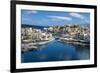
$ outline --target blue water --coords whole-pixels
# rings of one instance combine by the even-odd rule
[[[41,62],[56,61],[61,61],[76,60],[86,60],[90,58],[90,50],[89,46],[84,46],[72,44],[64,43],[60,42],[56,40],[55,40],[51,42],[42,46],[37,50],[36,50],[29,51],[22,53],[21,57],[21,61],[22,63],[31,62]]]

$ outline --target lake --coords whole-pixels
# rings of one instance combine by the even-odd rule
[[[22,53],[21,54],[21,61],[22,63],[37,62],[42,62],[57,61],[64,61],[79,60],[86,60],[90,59],[90,47],[88,46],[79,45],[75,44],[64,43],[56,40],[53,41],[47,44],[40,46],[41,47],[36,50],[29,51]]]

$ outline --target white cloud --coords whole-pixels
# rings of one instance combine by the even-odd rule
[[[29,22],[33,21],[29,18],[27,18],[23,17],[22,20],[25,21],[31,21]]]
[[[66,20],[71,21],[73,19],[69,17],[59,16],[49,16],[47,17],[55,19]]]
[[[78,13],[70,13],[70,15],[77,18],[84,19],[84,16]]]
[[[90,21],[89,20],[85,20],[86,23],[90,23]]]
[[[32,11],[27,11],[28,15],[29,14],[33,13],[34,14],[38,12],[39,11],[34,11],[36,10]]]
[[[30,19],[23,17],[22,20],[27,21]]]

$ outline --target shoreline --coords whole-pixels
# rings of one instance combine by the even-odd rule
[[[56,39],[52,38],[51,40],[41,41],[43,42],[39,41],[41,42],[31,43],[25,43],[21,45],[22,50],[21,48],[22,52],[25,52],[31,50],[37,50],[39,46],[40,47],[42,45],[46,44]]]
[[[79,40],[70,38],[60,38],[60,41],[66,43],[68,43],[80,45],[89,45],[91,43],[83,40]]]
[[[22,52],[24,52],[32,50],[37,50],[39,46],[40,48],[40,46],[51,42],[56,39],[54,38],[53,38],[50,40],[40,42],[42,41],[34,43],[25,43],[21,45],[22,50],[21,48]],[[63,43],[67,43],[72,44],[84,46],[88,46],[90,43],[83,40],[78,40],[70,38],[59,38],[59,40],[57,40]]]

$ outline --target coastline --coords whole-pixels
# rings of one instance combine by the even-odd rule
[[[42,45],[46,44],[56,39],[52,38],[51,40],[47,40],[34,43],[25,43],[21,45],[22,51],[23,52],[25,52],[31,50],[37,50],[39,46],[40,47]]]
[[[88,45],[91,43],[84,40],[79,40],[71,38],[60,38],[60,41],[65,43],[69,43],[79,45],[84,45],[82,46]]]
[[[52,40],[42,41],[34,43],[26,43],[22,44],[21,48],[22,46],[22,52],[24,52],[32,50],[37,50],[39,46],[40,48],[40,46],[51,42],[56,39],[54,38],[50,39]],[[85,46],[89,45],[89,42],[87,42],[83,40],[78,40],[70,38],[59,38],[58,42],[59,41],[65,43],[73,44],[78,45]]]

